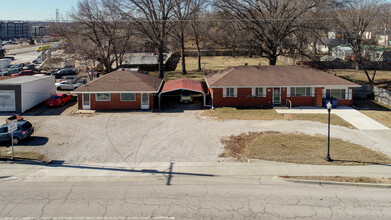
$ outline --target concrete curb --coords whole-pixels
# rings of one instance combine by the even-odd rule
[[[383,184],[363,183],[354,183],[344,182],[328,181],[308,180],[290,179],[277,176],[277,179],[288,182],[297,183],[307,184],[324,185],[331,185],[348,186],[363,187],[376,188],[391,189],[391,185],[387,184]]]

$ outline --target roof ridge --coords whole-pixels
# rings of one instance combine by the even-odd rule
[[[214,73],[212,76],[215,75],[215,74],[220,72],[221,74],[221,76],[216,80],[212,83],[209,85],[212,85],[216,83],[225,77],[231,72],[238,67],[230,67],[229,66],[228,71],[225,72],[223,71],[228,69],[219,70],[215,72]]]

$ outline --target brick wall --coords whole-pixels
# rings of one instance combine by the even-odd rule
[[[223,88],[214,88],[209,90],[211,95],[213,99],[213,106],[219,107],[220,106],[251,106],[272,105],[273,95],[273,88],[266,88],[266,97],[252,97],[252,92],[251,88],[237,88],[237,97],[223,97]],[[285,105],[287,99],[291,101],[293,106],[322,106],[322,102],[323,88],[319,87],[315,89],[315,97],[287,97],[287,88],[283,87],[281,89],[281,104]],[[339,105],[344,106],[353,104],[353,100],[339,100]]]
[[[141,108],[141,94],[139,93],[136,94],[136,100],[134,101],[121,101],[120,99],[120,95],[119,93],[117,94],[111,94],[111,100],[109,101],[96,101],[96,97],[95,94],[90,94],[91,104],[91,109],[94,110],[140,110]],[[78,93],[78,108],[82,110],[82,95]],[[151,110],[154,106],[154,94],[150,94],[150,108]]]
[[[223,89],[221,88],[213,88],[211,92],[212,97],[213,101],[213,106],[254,106],[267,105],[271,105],[272,101],[271,96],[268,91],[267,93],[267,97],[252,97],[252,92],[251,88],[238,88],[237,91],[237,97],[223,97]]]

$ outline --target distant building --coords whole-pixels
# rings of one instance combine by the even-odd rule
[[[47,29],[47,27],[45,26],[32,26],[31,29],[31,35],[34,37],[40,37],[44,36],[48,34]]]
[[[5,41],[10,40],[16,38],[31,38],[30,27],[30,23],[26,22],[12,21],[0,21],[0,39]]]

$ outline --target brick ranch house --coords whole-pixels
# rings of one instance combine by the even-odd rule
[[[259,106],[287,104],[291,101],[292,106],[322,106],[322,99],[332,97],[338,99],[338,105],[353,105],[353,88],[359,85],[322,71],[305,66],[241,66],[229,68],[204,75],[212,101],[212,106]]]
[[[115,71],[98,78],[75,90],[71,93],[78,95],[78,109],[90,110],[145,110],[154,108],[154,98],[157,93],[158,94],[163,83],[163,79],[141,73],[129,71]]]

